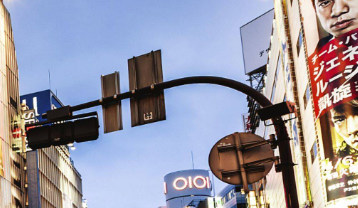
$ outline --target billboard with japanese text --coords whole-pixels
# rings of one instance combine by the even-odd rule
[[[322,141],[323,147],[321,147],[324,157],[320,160],[326,195],[327,202],[332,202],[336,200],[358,195],[358,75],[358,1],[334,0],[306,0],[301,9],[303,17],[308,57],[309,74],[311,85],[311,94],[315,113],[318,135]],[[312,16],[316,18],[317,21],[313,21]]]

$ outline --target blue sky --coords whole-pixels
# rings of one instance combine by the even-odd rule
[[[120,71],[121,92],[128,91],[127,59],[158,49],[162,51],[164,81],[190,76],[201,75],[227,77],[244,83],[247,78],[244,73],[241,48],[240,27],[273,7],[273,0],[232,0],[218,1],[212,0],[182,1],[154,0],[150,1],[138,0],[108,0],[104,1],[86,0],[4,0],[6,6],[11,14],[20,75],[20,93],[25,94],[50,88],[47,71],[51,71],[51,88],[66,105],[75,105],[101,98],[100,75]],[[123,100],[122,105],[124,130],[104,135],[102,126],[100,137],[97,141],[75,145],[77,149],[71,153],[76,167],[82,175],[84,198],[88,199],[89,208],[124,207],[139,208],[166,205],[162,187],[164,176],[170,172],[192,168],[191,151],[193,151],[195,168],[208,169],[208,154],[216,141],[229,134],[243,130],[241,115],[247,111],[246,96],[232,90],[217,86],[203,85],[191,85],[165,90],[167,120],[148,125],[131,128],[129,100]],[[215,180],[216,193],[226,185]],[[97,107],[89,110],[98,110],[101,116],[101,108]]]

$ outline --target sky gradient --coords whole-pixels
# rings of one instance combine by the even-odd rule
[[[190,76],[219,76],[243,82],[248,78],[244,73],[241,48],[240,27],[260,15],[273,8],[273,0],[235,0],[219,1],[211,0],[183,1],[154,0],[150,1],[138,0],[109,0],[105,1],[85,0],[3,0],[11,15],[20,77],[20,94],[26,94],[51,88],[65,105],[75,105],[101,98],[100,75],[120,71],[121,92],[128,92],[128,72],[127,59],[156,50],[161,49],[164,81]],[[243,129],[241,114],[247,112],[246,96],[233,90],[218,86],[202,85],[191,85],[165,90],[165,97],[167,120],[143,126],[131,128],[129,100],[122,101],[124,130],[103,135],[101,107],[89,109],[84,112],[96,110],[100,113],[100,138],[96,141],[74,145],[78,148],[70,153],[76,167],[82,176],[84,197],[88,200],[89,208],[103,208],[122,207],[141,208],[146,207],[155,208],[165,204],[165,197],[163,191],[163,177],[170,172],[192,168],[191,150],[193,151],[195,168],[209,169],[208,156],[211,148],[220,138]],[[215,179],[215,188],[218,193],[225,185]],[[51,75],[51,82],[49,82],[49,70]]]

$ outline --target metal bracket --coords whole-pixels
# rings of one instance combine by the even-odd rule
[[[280,121],[281,122],[287,123],[289,121],[297,118],[296,115],[295,117]],[[276,124],[279,122],[275,122],[268,124],[266,123],[266,119],[264,122],[264,124],[267,128],[267,126],[271,126]]]
[[[71,107],[68,105],[69,106],[65,106],[51,110],[47,111],[46,113],[42,114],[42,118],[46,119],[51,121],[61,119],[66,119],[71,117],[72,115]]]
[[[65,118],[60,118],[53,120],[48,120],[34,123],[28,124],[25,125],[25,128],[36,126],[44,125],[59,122],[66,121],[76,119],[82,118],[89,117],[93,116],[98,118],[98,114],[97,111],[93,111],[95,112],[86,113],[72,116],[68,118],[64,119]]]
[[[269,144],[269,140],[265,140],[265,141],[254,142],[250,143],[243,143],[241,146],[240,150],[243,151],[253,148],[268,144]]]
[[[292,163],[277,163],[279,164],[275,164],[275,168],[276,172],[282,172],[282,167],[285,166],[294,166],[298,164]]]

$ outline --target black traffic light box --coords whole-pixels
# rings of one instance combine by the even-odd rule
[[[51,126],[50,127],[50,139],[51,145],[57,146],[60,145],[65,145],[69,143],[73,143],[74,141],[72,134],[73,136],[73,122],[63,122],[65,123],[54,124]]]
[[[28,145],[32,150],[54,146],[65,145],[70,143],[77,142],[81,142],[90,141],[98,139],[99,133],[99,128],[98,117],[89,117],[91,118],[80,119],[73,121],[65,121],[61,123],[57,123],[50,125],[39,126],[32,128],[27,131],[27,135]]]
[[[77,143],[95,140],[98,138],[99,132],[98,127],[99,129],[98,118],[94,117],[90,117],[92,118],[75,120],[73,124],[73,138]]]
[[[34,150],[37,149],[49,147],[51,146],[50,131],[51,131],[50,128],[52,126],[42,126],[40,127],[32,128],[27,131],[27,138],[29,147]]]

